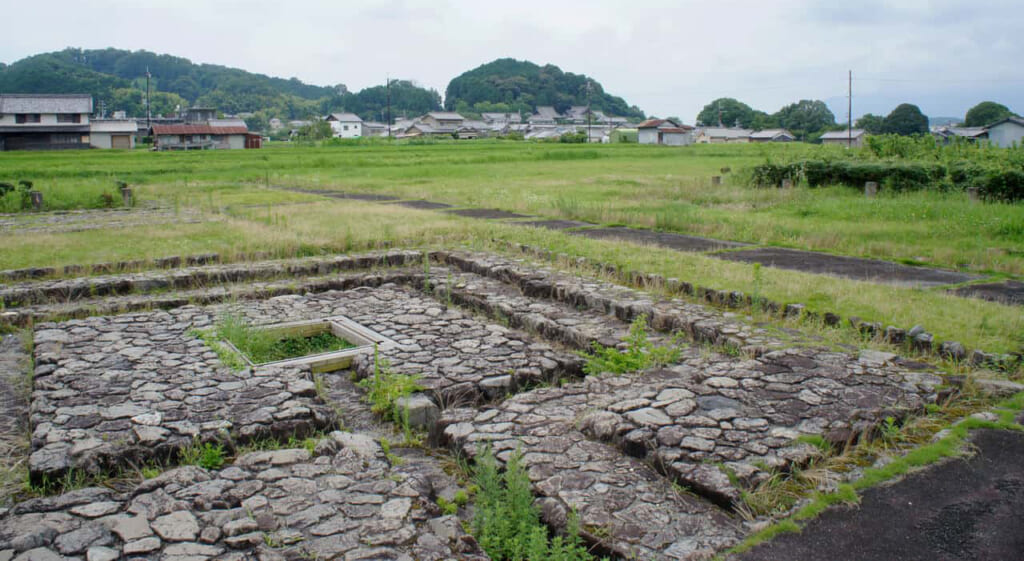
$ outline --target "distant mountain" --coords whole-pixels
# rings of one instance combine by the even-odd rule
[[[944,126],[960,124],[964,121],[963,117],[929,117],[929,126]]]
[[[300,119],[335,111],[352,111],[367,119],[381,120],[381,109],[386,103],[383,85],[352,93],[344,85],[320,86],[307,84],[295,78],[283,79],[218,65],[194,63],[184,58],[144,51],[131,51],[115,49],[87,50],[69,48],[62,51],[34,55],[5,66],[0,64],[0,93],[91,93],[98,107],[104,107],[107,111],[124,110],[131,116],[140,117],[145,114],[144,96],[147,68],[150,73],[152,110],[154,114],[170,113],[178,106],[209,106],[230,114],[245,112],[258,113],[252,124],[263,129],[268,118]],[[439,92],[420,87],[408,81],[392,81],[392,115],[417,115],[441,108]]]
[[[587,85],[589,80],[591,107],[608,115],[638,118],[643,118],[644,114],[638,107],[629,105],[624,99],[606,93],[600,83],[584,75],[564,72],[558,67],[550,64],[542,66],[526,61],[505,58],[496,60],[464,73],[450,81],[445,94],[445,109],[463,112],[514,112],[531,113],[539,106],[554,106],[560,113],[575,105],[586,105],[588,96]]]

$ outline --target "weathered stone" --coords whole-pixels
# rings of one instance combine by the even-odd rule
[[[159,549],[161,545],[160,539],[156,537],[149,537],[127,543],[126,542],[122,548],[122,552],[127,555],[145,554]]]
[[[162,516],[154,520],[151,526],[154,531],[163,539],[169,541],[193,541],[198,537],[199,529],[199,525],[194,515],[187,511],[178,511],[167,515]]]
[[[395,403],[398,408],[407,419],[410,426],[428,428],[434,425],[437,421],[440,415],[440,410],[436,404],[428,397],[421,393],[417,393],[410,396],[399,398]]]

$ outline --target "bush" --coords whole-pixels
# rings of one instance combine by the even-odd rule
[[[991,172],[981,183],[979,187],[979,195],[987,201],[1016,202],[1024,200],[1024,171],[1018,170],[1003,170]]]
[[[785,164],[769,162],[754,167],[751,172],[750,181],[754,186],[761,187],[776,187],[781,186],[784,179],[789,179],[795,184],[799,182],[804,176],[804,167],[803,162],[797,162]]]

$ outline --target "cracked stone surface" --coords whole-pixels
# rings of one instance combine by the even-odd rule
[[[582,525],[612,528],[602,542],[619,555],[645,558],[692,559],[735,542],[738,522],[728,521],[726,512],[714,505],[738,500],[743,486],[752,485],[769,475],[764,468],[786,468],[804,463],[816,450],[796,439],[802,435],[815,435],[837,442],[876,424],[888,414],[899,415],[933,400],[939,377],[907,371],[875,354],[859,358],[843,354],[806,350],[777,351],[753,360],[739,361],[723,355],[705,357],[690,349],[680,365],[635,376],[595,376],[558,388],[543,388],[519,394],[488,410],[452,409],[445,411],[441,421],[446,442],[470,457],[484,445],[490,445],[502,461],[519,449],[536,491],[547,501],[545,513],[555,521],[572,507],[579,512]],[[677,501],[664,502],[673,492],[671,479],[714,501],[683,496]]]
[[[304,448],[251,453],[238,458],[235,464],[215,472],[192,466],[173,469],[144,482],[125,494],[102,488],[89,488],[22,502],[0,520],[0,557],[23,559],[58,559],[71,557],[93,559],[220,559],[224,560],[317,558],[322,559],[486,559],[473,539],[464,533],[454,517],[441,514],[433,499],[453,483],[437,468],[413,461],[391,466],[377,441],[365,435],[336,432],[319,444],[316,457]]]
[[[314,449],[251,453],[216,473],[185,466],[122,494],[92,488],[19,503],[0,522],[0,559],[17,555],[23,558],[293,558],[300,555],[345,558],[472,558],[479,553],[454,518],[440,517],[433,499],[453,496],[455,486],[429,453],[404,451],[404,463],[391,466],[378,441],[390,433],[361,401],[363,394],[346,372],[329,373],[324,403],[307,368],[278,366],[231,372],[190,330],[209,327],[228,311],[261,325],[344,316],[392,340],[378,351],[393,372],[418,375],[424,390],[403,401],[441,445],[471,457],[489,443],[503,462],[520,449],[544,518],[554,529],[564,529],[571,508],[580,514],[584,537],[615,556],[648,559],[705,559],[743,538],[749,528],[729,510],[744,489],[766,478],[766,469],[784,469],[804,463],[815,450],[796,438],[809,434],[842,443],[891,415],[899,417],[932,401],[941,379],[889,353],[828,350],[798,330],[785,333],[751,325],[736,314],[493,255],[438,251],[429,270],[417,264],[418,252],[390,252],[371,256],[258,263],[250,273],[233,264],[101,278],[107,297],[75,300],[79,306],[167,301],[169,309],[37,324],[34,331],[36,370],[31,404],[32,452],[29,464],[34,474],[57,474],[72,467],[100,473],[122,464],[169,459],[193,438],[244,441],[269,435],[285,438],[341,423],[356,432],[334,434]],[[595,343],[621,347],[631,320],[647,316],[653,344],[679,346],[681,360],[665,368],[622,376],[599,375],[582,378],[580,351]],[[208,305],[189,305],[181,293],[146,294],[144,277],[170,287],[208,280],[251,284],[206,288]],[[84,279],[21,284],[9,289],[47,299]],[[356,378],[374,374],[372,351],[366,350],[352,361]],[[252,300],[215,305],[245,288]],[[289,289],[279,277],[291,269],[300,280]],[[713,344],[732,353],[720,354],[687,343]],[[388,271],[352,272],[354,268],[392,265]]]

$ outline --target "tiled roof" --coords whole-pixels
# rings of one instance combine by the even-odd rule
[[[36,113],[45,114],[68,113],[92,113],[93,108],[91,95],[85,94],[0,94],[0,114]]]
[[[847,130],[837,131],[832,131],[822,134],[820,138],[823,140],[841,140],[851,138],[858,138],[866,132],[861,129],[854,129],[851,131]]]
[[[153,135],[188,135],[203,134],[220,135],[247,134],[248,130],[244,127],[215,127],[203,124],[186,125],[184,124],[178,124],[174,125],[153,125]]]
[[[331,120],[341,122],[362,122],[362,119],[357,115],[353,113],[347,112],[342,113],[332,113],[328,116],[327,120]]]
[[[785,135],[791,137],[795,137],[787,129],[766,129],[749,134],[752,139],[771,139],[781,135]]]
[[[435,119],[440,120],[462,120],[465,118],[456,112],[429,112],[427,115]]]

